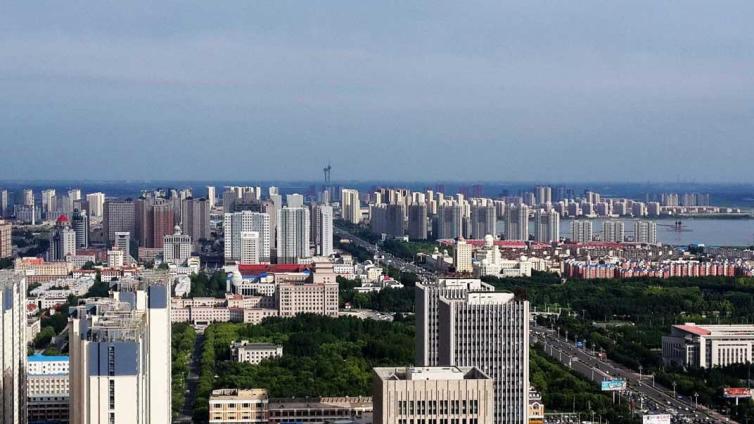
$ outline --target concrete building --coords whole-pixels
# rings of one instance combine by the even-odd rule
[[[237,389],[221,389],[212,391],[209,401],[209,424],[228,424],[232,423],[245,424],[264,424],[268,423],[268,398],[267,391],[263,389],[249,389],[245,390]]]
[[[453,252],[453,264],[456,272],[461,273],[469,273],[473,272],[472,255],[473,247],[460,237],[456,242]]]
[[[76,248],[87,248],[89,244],[89,219],[87,213],[78,209],[74,209],[71,219],[71,226],[75,233],[76,241]]]
[[[316,254],[320,256],[330,256],[333,252],[333,211],[332,206],[319,204],[312,207],[311,220],[312,220],[311,229],[311,241],[314,245]]]
[[[213,186],[207,186],[207,199],[210,210],[214,209],[217,198],[216,193],[216,188]]]
[[[129,199],[125,200],[108,200],[104,202],[103,211],[103,229],[110,247],[115,243],[116,233],[121,232],[127,232],[130,234],[135,234],[135,218],[136,214],[134,202]]]
[[[12,247],[12,223],[0,219],[0,259],[6,258],[10,258],[13,254]]]
[[[662,336],[662,356],[664,364],[698,368],[704,368],[723,367],[729,365],[751,363],[754,359],[754,325],[712,325],[689,323],[679,325],[673,325],[669,336]]]
[[[140,246],[150,248],[163,248],[164,241],[164,237],[173,233],[175,224],[175,208],[173,203],[167,199],[151,197],[142,197],[135,202],[135,236]]]
[[[223,224],[225,243],[224,250],[225,262],[230,263],[241,260],[241,233],[246,232],[255,232],[259,234],[259,262],[270,263],[271,247],[271,232],[270,215],[266,213],[246,211],[231,213],[225,213]]]
[[[472,206],[470,212],[470,237],[476,239],[480,239],[489,234],[497,238],[497,219],[496,208],[491,204],[487,205],[480,205]]]
[[[624,225],[623,221],[615,220],[609,220],[602,223],[603,224],[602,241],[607,242],[616,242],[620,243],[625,241],[625,232]]]
[[[254,343],[244,340],[242,341],[233,343],[230,347],[232,360],[239,362],[248,363],[255,365],[266,359],[280,357],[283,355],[283,346],[269,343]]]
[[[657,236],[656,223],[652,221],[635,220],[634,225],[634,241],[638,243],[653,244],[657,244]]]
[[[0,399],[0,415],[3,424],[27,424],[27,340],[26,297],[27,287],[26,278],[21,274],[10,271],[0,271],[0,303],[3,307],[0,317],[0,341],[3,353],[0,357],[0,377],[2,392]]]
[[[310,248],[310,214],[308,209],[303,207],[290,207],[286,206],[278,211],[277,254],[277,263],[297,263],[303,258],[307,258],[311,257]]]
[[[593,241],[592,225],[592,221],[583,219],[584,220],[573,220],[571,223],[571,241],[575,243],[584,243]]]
[[[543,209],[538,209],[535,214],[535,218],[534,222],[535,226],[535,239],[540,242],[550,243],[559,241],[560,237],[559,230],[560,232],[560,215],[553,209],[547,211]]]
[[[260,246],[259,233],[254,231],[249,231],[247,232],[241,232],[240,236],[241,242],[240,247],[241,247],[239,264],[243,265],[260,264]]]
[[[358,191],[354,189],[342,189],[340,198],[341,204],[341,218],[344,220],[353,224],[357,224],[362,221],[361,205]]]
[[[169,264],[182,265],[191,257],[192,245],[190,236],[182,233],[180,226],[175,226],[173,234],[164,236],[163,249],[163,260]]]
[[[422,368],[374,368],[373,409],[374,424],[442,423],[493,424],[494,383],[488,376],[475,367],[426,367]]]
[[[285,282],[277,285],[276,303],[280,317],[292,317],[304,313],[309,313],[337,317],[338,313],[338,285],[335,281],[328,283],[300,282]]]
[[[117,232],[114,239],[112,247],[113,247],[113,250],[120,250],[124,253],[124,257],[128,258],[130,256],[131,244],[131,233],[127,232]]]
[[[34,355],[28,357],[27,398],[28,422],[33,423],[53,423],[68,422],[69,416],[69,356],[54,356]]]
[[[476,367],[493,379],[495,395],[494,402],[494,422],[499,424],[506,423],[527,423],[529,386],[529,304],[525,301],[517,301],[511,293],[477,293],[466,293],[465,298],[451,299],[439,297],[439,329],[438,333],[439,363],[443,366]]]
[[[154,424],[171,424],[171,370],[170,283],[167,274],[143,275],[143,281],[121,282],[118,291],[112,291],[110,299],[100,299],[94,303],[77,307],[69,320],[71,424],[128,424],[140,422]]]
[[[76,233],[71,227],[68,218],[64,215],[60,215],[57,220],[54,229],[51,231],[49,240],[50,244],[48,255],[48,261],[64,261],[68,255],[76,255]]]
[[[528,225],[529,209],[527,205],[521,204],[519,205],[511,205],[507,207],[506,215],[505,236],[506,240],[521,240],[525,241],[529,239],[529,229]]]
[[[463,207],[460,205],[455,204],[451,205],[445,205],[438,208],[436,230],[435,238],[440,239],[454,239],[463,235]]]
[[[427,219],[427,206],[423,204],[411,204],[408,209],[408,219],[407,232],[410,240],[423,240],[427,239],[428,232]]]
[[[95,193],[91,193],[86,195],[86,200],[88,205],[88,209],[89,217],[94,220],[99,221],[103,218],[105,198],[105,194],[100,192]]]
[[[211,238],[210,229],[210,215],[211,207],[210,203],[207,199],[190,197],[181,201],[181,227],[184,233],[192,238],[194,250],[198,250],[200,240],[207,240]]]
[[[417,283],[415,290],[416,325],[416,356],[415,361],[418,366],[435,366],[439,365],[438,346],[438,322],[439,318],[438,305],[440,296],[447,299],[464,298],[468,292],[487,292],[494,291],[494,287],[483,282],[479,279],[473,278],[444,278],[432,283]]]

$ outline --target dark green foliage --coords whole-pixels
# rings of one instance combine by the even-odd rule
[[[414,287],[394,288],[387,288],[378,292],[362,293],[358,293],[353,289],[361,285],[359,281],[347,279],[339,276],[337,280],[339,284],[340,302],[340,307],[343,308],[347,302],[355,309],[372,309],[383,312],[414,312]]]
[[[180,412],[185,403],[185,392],[187,388],[186,379],[188,375],[191,357],[196,339],[196,332],[191,326],[185,323],[181,323],[172,325],[172,409],[174,418]]]
[[[221,298],[225,296],[226,291],[227,277],[224,271],[219,270],[208,276],[204,271],[191,275],[191,291],[188,297],[216,297]]]
[[[388,239],[381,243],[381,248],[395,256],[406,260],[413,261],[418,253],[432,253],[437,246],[437,243],[431,242],[425,242],[411,241],[407,242],[395,239]]]

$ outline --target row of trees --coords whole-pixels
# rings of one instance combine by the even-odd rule
[[[172,404],[173,417],[177,416],[185,405],[185,394],[187,387],[187,379],[193,350],[197,335],[194,329],[188,323],[177,323],[172,326],[171,342],[172,362]]]

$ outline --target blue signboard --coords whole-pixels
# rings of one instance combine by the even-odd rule
[[[626,381],[623,379],[615,379],[611,380],[601,381],[601,391],[621,391],[626,389]]]

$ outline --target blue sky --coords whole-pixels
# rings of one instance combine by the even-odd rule
[[[488,1],[140,1],[12,1],[0,4],[0,179],[318,179],[327,160],[333,163],[335,179],[480,180],[740,181],[749,183],[754,177],[754,33],[752,1]]]

